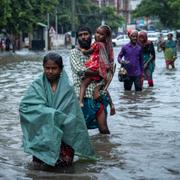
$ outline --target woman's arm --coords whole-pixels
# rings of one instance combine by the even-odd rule
[[[152,57],[151,59],[154,61],[156,56],[155,55],[155,49],[153,43],[151,41],[150,48],[150,53]]]

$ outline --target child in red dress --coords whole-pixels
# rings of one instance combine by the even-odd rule
[[[111,73],[112,76],[112,70],[114,62],[113,55],[112,40],[111,35],[111,31],[110,27],[106,25],[101,25],[103,26],[98,27],[95,34],[95,42],[94,42],[89,50],[83,50],[81,51],[85,54],[90,54],[90,58],[85,62],[85,65],[89,70],[98,72],[98,76],[90,77],[84,77],[84,79],[82,79],[80,89],[80,95],[79,99],[81,108],[83,105],[83,97],[84,97],[87,86],[94,80],[97,81],[99,81],[103,79],[104,81],[105,87],[108,82]],[[108,93],[110,101],[111,113],[111,115],[115,114],[115,109],[110,96],[109,93]],[[105,90],[107,90],[106,87]]]

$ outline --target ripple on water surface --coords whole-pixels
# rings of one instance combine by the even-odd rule
[[[45,53],[33,53],[24,55],[20,53],[13,59],[0,62],[0,177],[3,179],[28,179],[57,179],[72,180],[77,179],[88,180],[92,179],[105,180],[129,180],[133,179],[174,180],[180,179],[180,158],[179,154],[180,144],[180,129],[179,96],[180,90],[179,86],[180,78],[179,72],[180,66],[180,61],[176,60],[176,66],[177,70],[166,71],[162,53],[157,54],[156,68],[154,74],[155,87],[149,89],[145,82],[143,92],[139,93],[131,92],[124,92],[123,87],[123,83],[118,82],[117,74],[117,70],[109,89],[116,108],[116,116],[108,116],[108,124],[112,135],[100,135],[97,130],[89,130],[92,143],[100,159],[96,162],[79,161],[77,158],[72,168],[67,169],[45,168],[40,169],[30,166],[31,156],[23,152],[21,139],[22,135],[19,119],[18,108],[20,100],[24,92],[29,85],[42,71],[42,58]],[[65,68],[71,80],[71,71],[69,59],[69,51],[58,51],[63,57]],[[114,51],[116,58],[120,48],[115,48]]]

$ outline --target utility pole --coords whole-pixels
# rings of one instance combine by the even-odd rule
[[[47,27],[49,31],[49,13],[47,13]]]
[[[127,32],[127,27],[129,16],[129,0],[127,0],[126,2],[125,0],[124,9],[125,23],[125,32]]]
[[[102,2],[102,0],[98,0],[99,10],[100,8],[100,13],[101,15]],[[102,16],[101,25],[105,25],[105,21],[103,17]]]
[[[47,13],[47,25],[46,29],[47,33],[46,31],[47,45],[47,49],[48,51],[51,47],[50,46],[51,41],[50,43],[49,31],[50,23],[49,24],[50,18],[49,13]]]
[[[55,17],[55,26],[56,34],[58,34],[58,20],[57,13],[57,9],[56,7],[55,14],[56,14]]]
[[[72,48],[76,47],[75,46],[75,0],[72,0],[72,5],[71,3],[72,7],[72,25],[71,23],[72,27],[72,31],[71,33],[72,41],[71,39],[72,44]]]

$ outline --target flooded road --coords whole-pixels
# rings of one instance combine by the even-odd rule
[[[117,76],[117,70],[109,89],[117,111],[116,116],[108,116],[108,123],[111,133],[110,135],[100,135],[97,130],[90,130],[89,133],[96,152],[101,157],[99,161],[95,162],[83,162],[75,161],[73,167],[66,169],[37,169],[31,166],[31,156],[23,152],[22,144],[21,140],[22,136],[19,119],[18,108],[20,100],[29,83],[42,71],[42,61],[43,53],[17,52],[16,56],[13,55],[7,60],[0,59],[0,179],[5,180],[56,180],[60,179],[65,180],[150,180],[180,180],[180,100],[179,96],[180,92],[180,53],[176,62],[176,70],[166,70],[162,52],[157,54],[156,63],[156,67],[154,75],[154,82],[155,86],[149,89],[147,83],[144,84],[143,92],[134,94],[134,91],[126,93],[123,89],[123,84],[118,81]],[[69,61],[69,50],[62,50],[58,52],[63,56],[65,68],[71,79],[71,73]],[[120,48],[115,47],[114,51],[116,58]]]

